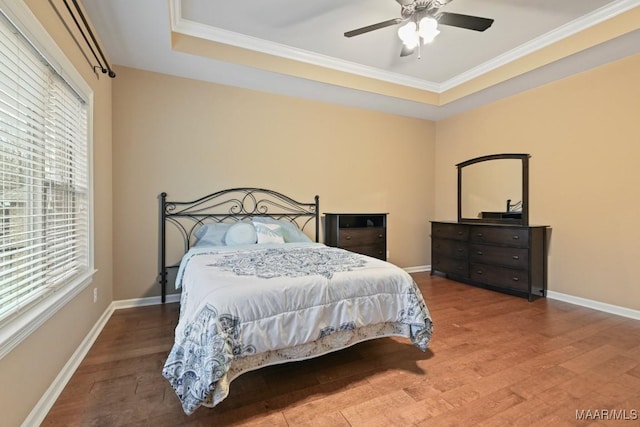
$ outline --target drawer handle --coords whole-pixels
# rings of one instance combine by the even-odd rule
[[[477,251],[477,255],[483,255],[483,252],[481,251]]]
[[[518,260],[521,258],[517,255],[513,255],[512,257],[514,260]]]
[[[516,282],[520,281],[519,280],[519,278],[517,277],[513,277],[512,280]]]
[[[477,237],[483,237],[483,234],[481,233],[477,233]]]
[[[514,235],[512,236],[514,240],[519,240],[519,236],[518,235]]]
[[[462,248],[457,248],[456,251],[460,253],[464,251],[464,249]]]
[[[378,237],[379,238],[383,238],[383,234],[379,234]]]
[[[352,236],[349,235],[345,236],[346,241],[347,240],[350,240],[352,238],[350,237]]]
[[[462,234],[463,236],[463,232],[462,231],[458,231],[457,234],[461,236]]]
[[[475,272],[479,275],[482,275],[483,273],[483,271],[481,270],[477,270],[477,272]]]

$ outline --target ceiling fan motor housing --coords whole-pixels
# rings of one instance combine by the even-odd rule
[[[432,15],[436,13],[439,9],[448,3],[453,0],[418,0],[408,3],[401,3],[401,15],[403,19],[408,19],[417,12],[422,12],[422,15]]]

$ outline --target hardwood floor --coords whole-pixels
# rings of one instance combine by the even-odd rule
[[[566,426],[640,425],[640,321],[625,318],[545,298],[532,302],[454,282],[426,273],[413,274],[423,292],[434,321],[434,332],[429,351],[423,353],[405,339],[387,338],[370,341],[315,359],[264,368],[242,375],[232,383],[230,396],[215,408],[199,408],[192,416],[185,416],[172,389],[160,373],[173,341],[173,331],[178,315],[178,304],[117,310],[43,422],[43,426],[209,426],[213,425],[302,426]]]

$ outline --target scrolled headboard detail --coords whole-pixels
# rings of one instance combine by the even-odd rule
[[[276,191],[259,188],[244,187],[223,190],[212,193],[193,201],[169,201],[165,192],[159,195],[160,203],[159,278],[162,302],[166,301],[167,270],[178,266],[174,265],[167,266],[167,225],[175,226],[183,240],[184,252],[188,251],[192,243],[195,231],[206,223],[217,222],[235,222],[250,219],[257,216],[267,216],[272,218],[291,221],[303,230],[312,223],[315,228],[315,241],[319,242],[320,219],[319,214],[319,195],[314,196],[314,202],[302,203]]]

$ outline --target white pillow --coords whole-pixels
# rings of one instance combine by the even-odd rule
[[[230,227],[227,231],[225,235],[225,244],[228,246],[248,244],[253,244],[257,242],[257,236],[255,228],[251,222],[237,222]]]
[[[275,224],[270,224],[258,222],[254,222],[253,224],[255,228],[257,236],[257,241],[259,244],[266,243],[285,243],[282,226]]]
[[[261,216],[257,216],[252,218],[254,225],[257,223],[276,224],[282,227],[282,234],[284,238],[285,243],[298,242],[313,242],[302,230],[300,230],[296,224],[290,221],[286,220],[280,220],[269,217]]]

